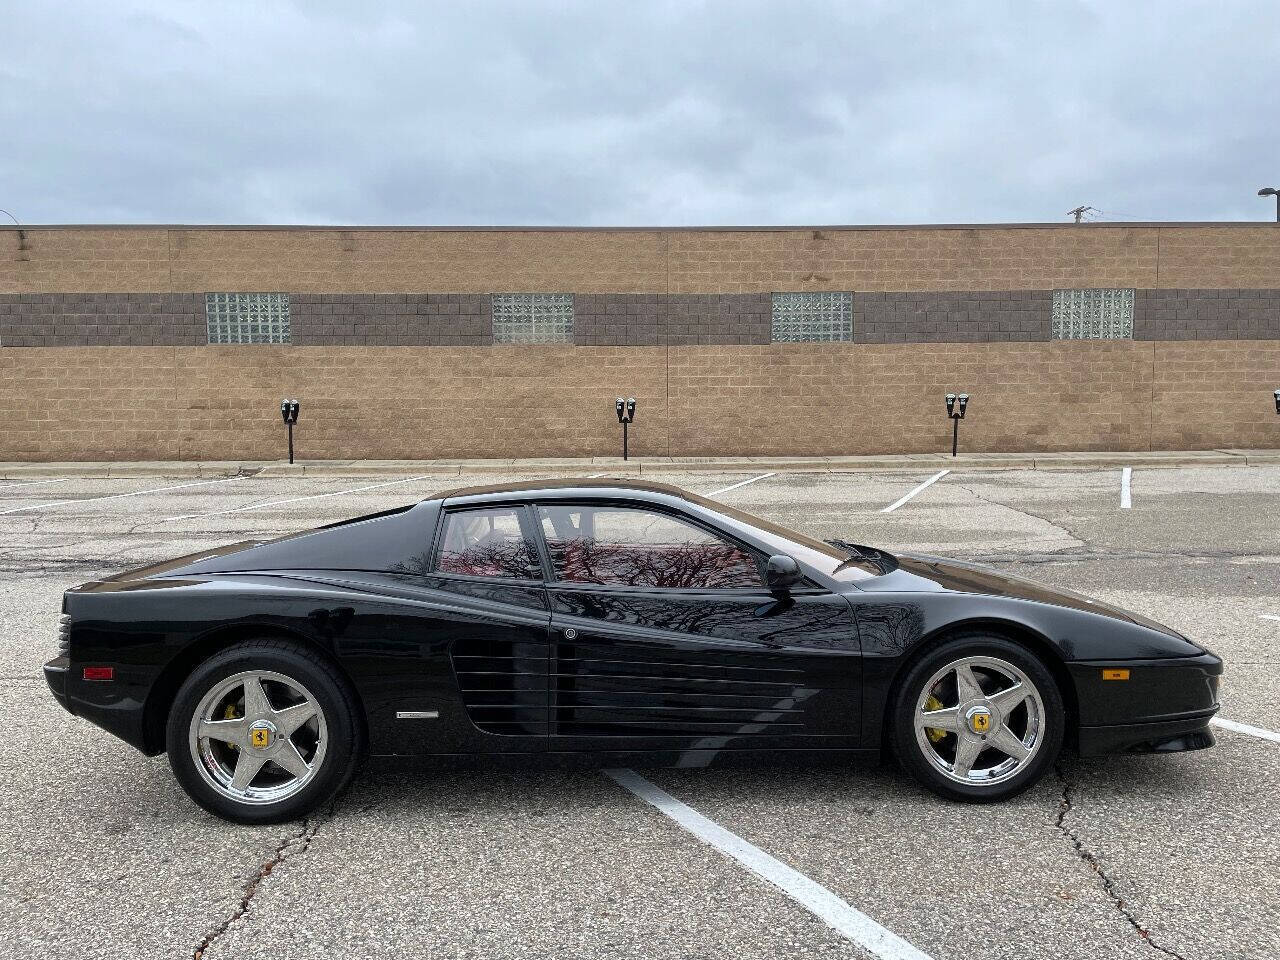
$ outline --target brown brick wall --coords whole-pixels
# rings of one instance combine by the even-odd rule
[[[967,450],[1126,449],[1280,445],[1280,423],[1270,402],[1280,366],[1280,227],[1260,224],[718,230],[513,230],[118,228],[0,228],[0,459],[276,457],[281,451],[278,399],[296,393],[304,402],[298,449],[303,457],[568,456],[616,452],[618,428],[610,404],[618,392],[641,399],[634,437],[636,454],[860,453],[946,449],[948,425],[938,398],[947,390],[969,390],[976,399],[961,434]],[[292,294],[294,345],[285,347],[211,347],[204,345],[204,292],[279,291]],[[1135,341],[1103,343],[1046,343],[1050,290],[1070,286],[1135,287]],[[855,344],[768,345],[771,291],[854,290]],[[573,293],[577,309],[574,346],[493,346],[489,294],[512,291]]]
[[[1280,448],[1280,416],[1276,416],[1272,391],[1280,387],[1280,341],[1272,340],[1203,342],[1154,342],[1154,369],[1158,372],[1153,384],[1152,449],[1203,449],[1219,447]]]
[[[1048,289],[1070,286],[1117,287],[1153,287],[1158,285],[1158,237],[1155,228],[1021,229],[986,227],[969,229],[811,230],[746,233],[686,231],[670,233],[670,291],[675,292],[754,292],[824,290],[887,291]]]
[[[278,230],[218,231],[172,230],[172,289],[179,291],[244,290],[346,291],[375,293],[460,292],[665,292],[665,239],[659,232],[606,233],[602,232],[396,231],[360,230],[338,231]]]
[[[21,243],[17,229],[0,230],[0,293],[285,290],[296,292],[409,293],[435,292],[482,293],[513,291],[588,293],[766,293],[782,290],[930,291],[1045,289],[1072,286],[1111,286],[1145,288],[1269,288],[1280,274],[1280,228],[1269,224],[932,228],[843,228],[736,230],[416,230],[408,229],[28,228]]]
[[[213,347],[28,349],[0,351],[0,420],[0,460],[225,459],[282,457],[285,434],[277,412],[282,396],[297,396],[303,403],[295,440],[301,458],[406,458],[584,456],[614,452],[620,440],[612,403],[617,392],[637,397],[642,415],[631,435],[635,455],[666,455],[665,348],[610,348],[502,345],[489,347]]]
[[[974,398],[961,432],[962,449],[972,451],[1280,447],[1280,423],[1270,397],[1280,365],[1280,341],[1157,342],[955,344],[940,348],[893,344],[830,344],[642,347],[520,346],[463,347],[127,347],[0,350],[0,460],[280,458],[285,444],[277,410],[281,396],[298,396],[304,405],[297,433],[298,455],[305,459],[578,456],[617,454],[620,437],[611,402],[618,393],[639,398],[632,440],[635,455],[825,455],[944,451],[950,444],[942,394],[969,390]]]
[[[949,448],[951,427],[943,403],[944,393],[968,391],[974,397],[961,430],[963,449],[973,451],[1145,449],[1148,445],[1153,345],[1128,342],[1060,343],[952,344],[943,349],[903,345],[804,344],[747,349],[728,347],[671,350],[669,398],[673,447],[689,455],[722,454],[735,448],[776,455],[843,455],[888,452],[937,452]]]

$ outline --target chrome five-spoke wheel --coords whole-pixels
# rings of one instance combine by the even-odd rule
[[[222,679],[203,696],[190,720],[188,741],[192,759],[206,782],[225,797],[242,804],[273,804],[297,794],[314,778],[324,762],[329,734],[323,714],[314,695],[300,681],[272,670],[248,670]]]
[[[949,780],[964,785],[994,785],[1013,779],[1037,756],[1045,741],[1045,705],[1040,690],[1023,669],[1003,659],[981,655],[963,657],[943,665],[924,683],[915,705],[914,728],[916,743],[930,767]]]

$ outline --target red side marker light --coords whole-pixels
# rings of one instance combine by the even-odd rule
[[[110,681],[114,679],[114,667],[108,666],[87,666],[83,668],[83,679],[95,681]]]

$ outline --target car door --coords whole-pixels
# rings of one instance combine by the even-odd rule
[[[855,623],[845,599],[810,582],[781,597],[765,589],[760,569],[763,555],[683,513],[611,502],[548,502],[537,505],[537,525],[553,577],[547,589],[551,610],[550,749],[682,750],[701,751],[754,747],[856,747],[860,727],[861,663]]]
[[[444,510],[440,522],[430,572],[423,580],[430,589],[452,595],[449,613],[437,616],[439,631],[447,643],[461,701],[473,726],[490,736],[482,749],[540,750],[545,744],[548,705],[549,615],[543,582],[543,567],[531,513],[525,505],[498,505]],[[492,737],[507,737],[507,743],[495,742]]]

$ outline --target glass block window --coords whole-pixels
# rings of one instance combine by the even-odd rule
[[[574,301],[572,294],[493,294],[492,302],[495,343],[573,343]]]
[[[288,293],[206,293],[207,332],[209,344],[290,344],[290,301]]]
[[[772,298],[772,329],[771,338],[773,342],[833,341],[852,341],[852,294],[847,292],[808,292],[804,293],[773,293]]]
[[[1132,339],[1135,289],[1100,289],[1057,289],[1053,291],[1052,316],[1052,339],[1077,340]]]

